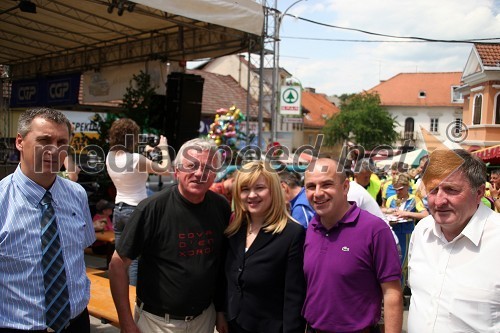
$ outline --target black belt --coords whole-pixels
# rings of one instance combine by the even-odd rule
[[[0,333],[19,333],[23,332],[34,333],[48,333],[53,332],[55,331],[49,328],[41,330],[25,330],[9,328],[0,328]],[[88,318],[88,311],[86,307],[85,310],[75,317],[75,318],[71,319],[62,332],[66,332],[69,328],[70,329],[73,324],[76,324],[80,326],[80,324],[76,323],[80,318],[86,314]]]
[[[119,202],[117,205],[119,210],[123,209],[121,208],[124,207],[137,207],[134,205],[130,205],[126,203],[122,202]]]
[[[142,302],[139,298],[136,298],[136,302],[138,307],[147,312],[160,317],[167,317],[167,315],[169,319],[186,321],[186,322],[194,320],[197,317],[201,314],[201,312],[193,315],[184,316],[167,313],[166,311],[146,304]]]

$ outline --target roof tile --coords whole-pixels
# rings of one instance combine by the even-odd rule
[[[305,113],[304,118],[304,127],[323,127],[326,123],[326,119],[330,118],[341,110],[333,104],[327,99],[326,95],[303,91],[301,103]]]
[[[461,104],[452,102],[452,86],[459,86],[462,72],[438,72],[436,73],[401,73],[387,80],[368,90],[370,92],[376,92],[380,95],[381,105],[386,106],[456,106]],[[421,98],[421,93],[426,95]]]
[[[233,104],[238,108],[246,115],[247,97],[247,93],[230,75],[221,75],[200,70],[187,70],[186,72],[190,74],[200,75],[205,79],[203,88],[202,107],[202,114],[206,115],[215,114],[219,108],[224,108],[229,109]],[[251,99],[251,117],[257,117],[258,103],[253,99]],[[268,112],[264,110],[263,115],[264,119],[270,117]]]
[[[500,67],[500,44],[475,44],[475,47],[481,59],[483,66],[490,67]]]

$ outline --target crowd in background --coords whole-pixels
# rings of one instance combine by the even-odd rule
[[[184,143],[171,162],[165,137],[160,137],[161,161],[152,161],[135,151],[140,130],[131,119],[119,119],[112,125],[109,138],[113,148],[106,158],[107,170],[118,192],[113,202],[101,201],[92,220],[85,191],[79,184],[56,174],[64,163],[72,125],[60,112],[45,107],[26,110],[20,118],[16,143],[21,162],[15,172],[0,181],[0,289],[4,302],[0,303],[0,332],[90,332],[89,315],[86,308],[90,295],[82,251],[94,243],[96,231],[114,229],[116,249],[109,265],[110,285],[122,332],[212,333],[215,329],[221,333],[326,333],[341,332],[364,333],[400,333],[402,329],[404,289],[411,293],[407,332],[500,332],[500,267],[492,264],[500,250],[500,215],[496,213],[499,191],[500,174],[495,170],[488,185],[485,164],[465,150],[437,150],[421,160],[418,168],[409,171],[402,163],[394,164],[385,178],[377,176],[370,160],[362,159],[348,169],[333,158],[319,155],[301,175],[285,169],[278,172],[268,161],[246,161],[230,175],[214,185],[223,158],[215,143],[206,139],[194,139]],[[177,182],[148,197],[145,180],[151,174],[174,174]],[[136,301],[132,312],[129,298],[129,284],[136,285]]]

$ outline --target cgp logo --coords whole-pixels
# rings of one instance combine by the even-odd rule
[[[23,86],[19,87],[18,92],[18,100],[26,102],[27,101],[31,101],[36,99],[37,89],[37,87],[33,85],[28,86],[27,84],[27,86]]]
[[[12,82],[12,95],[10,107],[20,107],[38,105],[62,105],[77,104],[81,73],[75,73],[73,74],[63,75],[51,77],[42,77],[35,79],[30,79],[15,81]]]
[[[49,84],[48,88],[49,96],[52,99],[58,99],[65,98],[66,94],[69,90],[70,86],[69,82],[65,81],[66,82],[57,82]]]

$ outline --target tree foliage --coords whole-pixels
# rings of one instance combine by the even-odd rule
[[[377,146],[382,145],[389,145],[397,140],[398,135],[395,129],[397,123],[393,117],[380,105],[380,98],[377,93],[366,93],[356,94],[351,96],[343,102],[340,108],[341,112],[329,119],[323,131],[325,135],[326,143],[331,145],[348,140],[362,146],[367,150],[371,150]]]
[[[138,125],[142,132],[156,133],[150,124],[149,111],[154,102],[153,97],[156,91],[151,86],[150,75],[140,70],[139,74],[134,74],[127,87],[121,104],[122,110],[113,113],[109,112],[103,117],[97,112],[91,120],[91,122],[97,129],[98,134],[96,137],[92,136],[88,136],[82,133],[86,144],[96,145],[102,148],[106,155],[109,150],[108,133],[111,126],[114,121],[121,118],[129,118],[134,120]]]
[[[112,186],[112,182],[103,163],[109,150],[109,131],[114,121],[121,118],[129,118],[134,120],[139,126],[142,133],[158,133],[159,131],[153,127],[162,124],[151,124],[150,115],[150,108],[155,108],[154,103],[159,103],[158,99],[154,100],[155,90],[151,85],[150,75],[140,70],[139,74],[134,75],[127,88],[121,104],[122,109],[115,112],[109,112],[104,115],[97,113],[90,120],[92,124],[97,128],[98,136],[87,135],[82,131],[82,144],[87,147],[85,154],[90,152],[94,155],[93,162],[90,162],[87,155],[87,165],[99,169],[99,172],[88,173],[91,180],[99,185],[100,190],[96,191],[93,200],[97,202],[98,198],[111,196],[107,192]],[[86,175],[86,173],[81,173],[80,176]]]
[[[344,93],[336,97],[340,100],[340,104],[339,107],[341,107],[341,105],[349,101],[349,99],[356,95],[357,94],[352,93],[348,94],[349,93]]]
[[[126,88],[126,92],[123,98],[122,105],[124,116],[133,120],[138,124],[142,132],[150,132],[157,133],[156,124],[151,124],[150,114],[150,110],[153,106],[155,102],[154,98],[155,94],[155,90],[151,85],[151,76],[141,70],[138,74],[134,74],[133,78],[130,82],[129,87]]]

